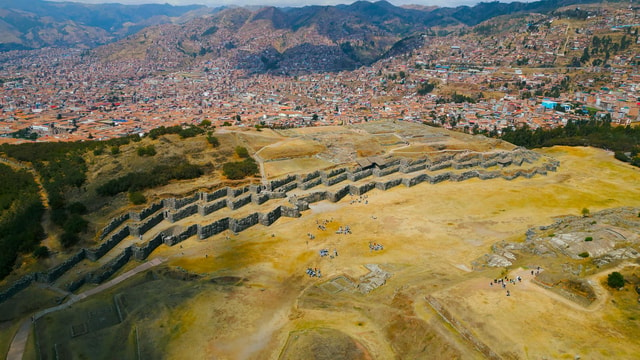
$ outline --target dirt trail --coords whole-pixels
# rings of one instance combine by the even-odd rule
[[[150,268],[158,265],[167,260],[160,258],[156,258],[148,262],[146,262],[127,272],[109,281],[94,288],[77,295],[71,295],[68,301],[60,305],[40,311],[31,317],[24,319],[20,327],[12,341],[8,355],[6,360],[22,360],[31,327],[32,322],[50,313],[67,308],[80,300],[99,293],[110,288],[131,277]]]
[[[32,174],[36,183],[39,188],[39,194],[42,202],[45,209],[49,207],[48,194],[45,189],[41,178],[38,172],[32,167],[24,164],[15,160],[4,157],[0,157],[0,162],[1,162],[15,169],[20,170],[25,170]]]

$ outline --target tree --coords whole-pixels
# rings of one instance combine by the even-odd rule
[[[624,287],[624,282],[625,284],[624,278],[622,274],[618,272],[612,272],[612,273],[608,275],[607,282],[607,283],[609,287],[618,289]]]
[[[590,213],[590,210],[587,208],[583,208],[581,212],[582,216],[585,217],[589,217]]]
[[[248,150],[245,147],[237,146],[235,149],[236,154],[241,158],[248,158],[249,156]]]
[[[586,63],[590,60],[589,49],[588,47],[585,47],[583,53],[583,54],[580,59],[581,63]]]
[[[135,191],[133,192],[129,192],[129,199],[132,204],[137,205],[143,204],[146,203],[147,199],[146,198],[141,192]]]
[[[33,252],[33,257],[39,259],[48,257],[50,253],[49,254],[49,249],[45,246],[38,246]]]
[[[219,146],[220,144],[218,138],[214,136],[207,136],[207,141],[215,148]]]

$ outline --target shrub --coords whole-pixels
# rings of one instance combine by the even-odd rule
[[[232,180],[238,180],[250,176],[257,174],[259,170],[256,162],[252,158],[248,158],[244,160],[239,162],[228,162],[223,165],[223,174],[228,178]]]
[[[68,248],[74,245],[79,241],[79,237],[75,234],[73,233],[65,232],[60,236],[59,240],[61,244],[64,248]]]
[[[247,149],[245,147],[237,146],[235,149],[236,154],[241,158],[249,158],[249,154]]]
[[[87,229],[88,223],[85,219],[81,216],[77,214],[72,214],[63,225],[63,229],[67,232],[76,234],[84,231]]]
[[[68,211],[73,214],[85,214],[87,213],[87,209],[85,205],[83,203],[79,202],[73,202],[67,206]]]
[[[220,144],[218,138],[214,136],[207,136],[207,141],[215,148],[219,146]]]
[[[145,147],[145,146],[138,147],[137,152],[138,156],[152,156],[156,155],[156,151],[154,145],[149,145]]]
[[[582,216],[584,217],[588,217],[590,214],[590,210],[587,208],[583,208],[581,212]]]
[[[586,237],[584,241],[589,242],[593,240],[594,239],[590,236],[589,236],[587,237]]]
[[[112,155],[116,155],[120,153],[120,148],[117,146],[112,146],[110,150]]]
[[[583,258],[585,258],[589,257],[589,253],[587,252],[581,252],[583,253],[580,253],[577,255]]]
[[[137,205],[143,204],[146,203],[147,199],[146,198],[141,192],[135,191],[133,192],[129,192],[129,199],[132,204]]]
[[[624,286],[624,278],[622,274],[618,272],[612,272],[612,273],[608,275],[607,282],[608,286],[612,288],[620,288]]]
[[[38,259],[45,258],[49,256],[49,249],[45,246],[38,246],[33,252],[33,257]]]

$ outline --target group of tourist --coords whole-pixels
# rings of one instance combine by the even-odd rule
[[[522,282],[522,277],[518,275],[514,278],[508,278],[510,277],[506,276],[503,278],[494,278],[492,282],[490,282],[490,287],[497,286],[501,286],[501,288],[506,290],[506,291],[506,296],[510,296],[511,295],[510,290],[507,290],[506,289],[508,284],[513,285],[515,285]],[[532,276],[540,274],[541,269],[539,265],[536,270],[531,270],[531,274]]]
[[[380,251],[384,249],[383,245],[378,243],[373,242],[369,242],[370,253],[372,251]]]
[[[368,199],[367,195],[361,195],[356,199],[351,198],[353,199],[350,202],[350,204],[363,203],[368,204]]]
[[[308,275],[311,277],[316,277],[320,278],[322,276],[321,273],[320,269],[316,268],[309,268],[311,267],[307,268],[306,273]]]
[[[347,226],[340,226],[338,230],[337,229],[336,234],[352,234],[351,229],[349,225],[345,225]]]

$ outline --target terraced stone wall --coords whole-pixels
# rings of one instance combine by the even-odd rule
[[[126,221],[130,219],[130,214],[132,213],[125,213],[118,217],[114,218],[102,229],[100,237],[100,240],[104,239],[109,233],[118,227]]]
[[[106,241],[96,248],[92,249],[84,249],[87,258],[92,261],[96,261],[118,244],[125,238],[130,235],[130,230],[129,226],[125,226],[119,231],[115,233]]]

